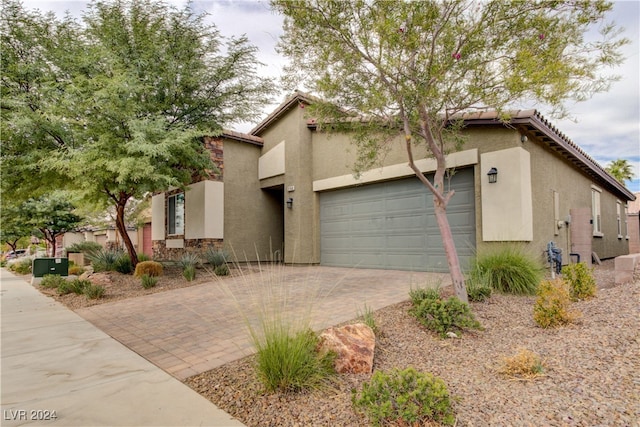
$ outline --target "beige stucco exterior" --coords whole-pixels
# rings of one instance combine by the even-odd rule
[[[320,262],[320,193],[327,191],[413,176],[407,165],[406,147],[401,135],[389,142],[384,155],[372,169],[355,177],[356,148],[347,134],[330,134],[317,129],[309,123],[304,97],[294,97],[283,105],[244,139],[235,135],[224,136],[216,145],[216,159],[223,162],[223,173],[215,179],[192,184],[186,194],[184,247],[186,251],[192,241],[214,239],[236,254],[238,260],[275,259],[304,264]],[[572,209],[592,209],[591,188],[595,185],[601,188],[602,237],[592,237],[592,248],[602,259],[628,253],[626,229],[619,238],[616,217],[617,203],[626,203],[624,192],[616,191],[606,179],[602,182],[582,169],[577,162],[551,148],[545,132],[534,131],[527,125],[506,126],[485,120],[477,123],[471,122],[464,130],[465,143],[460,151],[452,153],[447,157],[447,167],[472,167],[474,172],[476,251],[481,251],[503,241],[522,242],[542,257],[548,242],[553,241],[562,249],[566,260],[573,249],[571,238],[572,225],[570,214]],[[163,192],[152,198],[152,238],[173,246],[178,245],[178,239],[166,240],[166,196]],[[414,153],[417,164],[426,175],[435,170],[435,161],[427,156],[424,147],[415,146]],[[498,182],[489,185],[486,174],[492,166],[498,168]]]

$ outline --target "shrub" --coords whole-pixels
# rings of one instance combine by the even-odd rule
[[[230,259],[229,255],[226,251],[220,250],[211,247],[203,254],[208,263],[213,267],[217,267],[221,265],[226,264],[229,259]]]
[[[163,267],[161,263],[153,261],[142,261],[137,264],[135,270],[134,277],[141,277],[147,275],[153,277],[160,277],[163,273]]]
[[[284,328],[280,325],[275,325],[269,332],[265,334],[263,342],[259,343],[257,350],[257,370],[259,378],[268,391],[295,392],[305,389],[322,388],[335,373],[333,366],[335,353],[318,353],[316,349],[319,340],[315,332],[308,330],[291,333],[288,328]]]
[[[99,285],[89,284],[88,286],[84,287],[83,294],[89,299],[97,299],[102,297],[105,292],[105,288],[104,287]]]
[[[149,274],[143,274],[141,277],[141,282],[144,289],[148,289],[156,286],[157,282],[158,279],[156,277],[148,275]]]
[[[592,273],[593,269],[588,267],[586,263],[580,261],[580,263],[568,265],[562,268],[562,273],[563,279],[569,284],[570,295],[573,300],[581,300],[595,297],[597,289],[595,280]]]
[[[501,245],[500,247],[478,255],[472,261],[469,276],[474,280],[482,281],[493,289],[500,292],[521,295],[534,295],[544,272],[544,267],[539,259],[525,250],[523,246],[517,245]]]
[[[492,288],[481,278],[476,278],[468,277],[465,282],[468,296],[468,300],[475,302],[482,302],[491,296],[492,292]]]
[[[230,270],[227,264],[223,264],[215,267],[214,272],[215,275],[218,276],[226,276],[230,274]]]
[[[9,269],[14,272],[18,274],[30,274],[32,271],[32,260],[29,258],[25,258],[20,260],[9,265]]]
[[[128,254],[121,252],[119,256],[116,259],[114,266],[115,271],[124,274],[131,274],[133,270],[133,266],[130,258]]]
[[[153,259],[147,255],[143,253],[138,253],[137,256],[138,262],[152,261],[151,260]]]
[[[414,306],[418,306],[423,300],[435,300],[440,299],[440,290],[439,286],[435,287],[435,288],[431,287],[411,289],[409,292],[409,296],[411,301]]]
[[[545,328],[556,327],[573,322],[580,314],[571,308],[571,302],[570,293],[567,284],[560,278],[555,280],[545,281],[541,282],[537,292],[538,297],[534,305],[534,320],[540,327]]]
[[[195,266],[191,265],[193,266],[188,266],[183,268],[183,277],[188,281],[192,281],[195,279],[196,275],[196,271]]]
[[[482,329],[481,325],[475,318],[468,305],[455,297],[451,297],[447,300],[437,299],[423,299],[418,305],[414,306],[410,309],[410,313],[416,317],[420,323],[429,329],[438,333],[444,338],[449,331],[456,329],[461,330],[465,328]]]
[[[360,392],[353,391],[352,402],[355,408],[364,412],[375,426],[386,425],[425,425],[429,422],[435,421],[445,425],[454,425],[455,417],[452,409],[450,396],[446,385],[443,380],[428,373],[417,372],[414,368],[409,367],[403,370],[395,369],[388,373],[376,371],[369,382],[364,382]]]
[[[115,266],[118,259],[125,254],[120,250],[109,250],[100,248],[102,249],[87,254],[87,256],[91,262],[95,272],[110,271],[115,271]]]
[[[187,281],[191,281],[195,279],[196,275],[196,266],[200,261],[199,257],[195,254],[191,253],[185,253],[181,258],[179,262],[181,266],[183,271],[183,275]]]
[[[84,273],[85,270],[84,269],[82,266],[74,265],[69,268],[68,273],[70,275],[74,275],[78,276]]]
[[[91,282],[87,280],[82,280],[76,279],[72,281],[64,281],[64,283],[60,283],[57,289],[58,295],[65,295],[70,293],[74,293],[78,295],[83,294],[85,288],[91,285]]]
[[[40,283],[41,287],[49,289],[53,289],[60,288],[60,286],[67,282],[66,279],[61,276],[57,275],[44,275]]]
[[[523,348],[518,350],[517,354],[511,357],[503,357],[503,364],[499,371],[503,374],[514,378],[531,379],[541,376],[544,369],[542,361],[539,355],[527,349]]]

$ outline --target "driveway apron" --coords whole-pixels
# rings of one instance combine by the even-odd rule
[[[275,316],[282,316],[295,324],[307,320],[315,331],[355,318],[366,309],[374,310],[406,300],[411,288],[449,284],[449,275],[433,273],[309,266],[262,266],[258,269],[242,268],[242,274],[234,277],[213,278],[208,283],[90,307],[77,310],[78,314],[118,341],[175,377],[181,380],[244,357],[254,352],[248,333],[248,325],[256,327]]]

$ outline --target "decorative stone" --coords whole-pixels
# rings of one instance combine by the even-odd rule
[[[112,280],[108,273],[104,273],[100,272],[101,273],[95,273],[89,276],[87,280],[88,280],[95,285],[100,285],[102,286],[107,285],[112,283]]]
[[[449,332],[446,333],[446,336],[449,338],[458,338],[458,335],[454,332],[449,331]]]
[[[373,364],[375,345],[375,335],[372,329],[368,326],[361,323],[340,327],[333,327],[329,328],[320,334],[318,348],[318,352],[325,352],[332,351],[336,353],[336,358],[334,364],[337,373],[371,373],[373,368]]]

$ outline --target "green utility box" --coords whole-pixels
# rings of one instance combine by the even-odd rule
[[[49,274],[53,275],[68,276],[68,258],[37,258],[33,260],[32,271],[33,277],[42,277]]]

